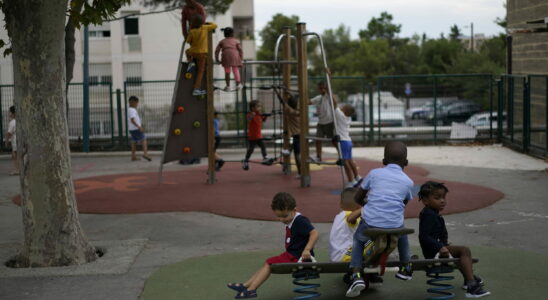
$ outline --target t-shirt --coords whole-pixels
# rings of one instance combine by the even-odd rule
[[[335,119],[336,131],[340,138],[340,140],[345,141],[351,141],[350,135],[349,134],[349,130],[351,122],[351,117],[347,117],[342,111],[340,108],[336,108],[335,113],[336,118]]]
[[[335,218],[330,232],[329,241],[329,254],[330,260],[334,262],[338,262],[342,261],[343,256],[349,252],[350,252],[353,245],[353,237],[360,220],[359,217],[355,224],[347,223],[347,218],[353,211],[341,211]]]
[[[215,118],[213,122],[214,122],[214,133],[216,137],[220,136],[220,128],[219,130],[220,120],[216,118]]]
[[[138,130],[139,128],[133,124],[134,123],[130,121],[133,119],[140,127],[141,125],[141,120],[137,111],[138,110],[132,107],[129,107],[128,110],[128,128],[130,131],[133,130]]]
[[[192,29],[190,31],[186,41],[192,46],[187,50],[192,53],[208,53],[208,32],[218,27],[215,23],[209,23],[207,24],[203,24],[201,27]]]
[[[333,122],[333,115],[332,113],[330,101],[328,93],[327,93],[323,95],[319,95],[311,99],[311,103],[316,106],[317,110],[316,109],[318,116],[318,123],[321,124],[328,124]]]
[[[262,124],[266,117],[263,117],[261,114],[257,113],[253,115],[252,113],[248,113],[247,115],[248,125],[248,140],[258,140],[263,138],[261,133],[262,129]]]
[[[436,211],[426,206],[421,212],[419,218],[419,240],[422,251],[425,258],[433,258],[438,253],[441,248],[448,245],[448,234],[443,217]]]
[[[284,113],[286,117],[287,115],[287,125],[288,135],[291,136],[300,135],[300,126],[299,111],[294,109],[288,105],[286,105],[288,104],[284,105]]]
[[[293,220],[290,224],[286,225],[286,241],[285,239],[286,251],[295,257],[300,258],[304,249],[309,241],[310,233],[314,228],[307,217],[304,216],[297,212]],[[310,252],[313,257],[314,255],[313,248]]]
[[[360,186],[363,189],[368,191],[367,196],[368,201],[362,209],[362,217],[368,226],[383,228],[398,228],[403,226],[404,222],[404,215],[405,203],[412,199],[412,195],[413,181],[405,174],[400,166],[396,164],[389,164],[382,168],[371,170]]]
[[[11,136],[10,140],[12,148],[15,152],[16,150],[17,145],[16,140],[16,121],[15,119],[11,119],[8,125],[8,133],[12,135]]]

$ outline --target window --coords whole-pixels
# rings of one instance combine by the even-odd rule
[[[128,76],[130,77],[126,77],[126,81],[128,86],[140,86],[142,85],[141,80],[142,82],[142,78],[139,76]]]
[[[104,76],[101,76],[101,83],[112,83],[112,76],[108,75]]]
[[[100,135],[101,133],[101,122],[99,121],[92,121],[90,122],[89,133],[91,135]]]
[[[125,35],[138,35],[139,33],[139,22],[138,18],[134,17],[127,17],[129,18],[124,18],[124,25]]]
[[[98,77],[99,76],[89,76],[89,85],[98,85],[99,82]]]
[[[125,63],[123,64],[124,72],[124,79],[127,85],[130,86],[141,86],[142,84],[142,64],[140,63]]]
[[[112,134],[112,132],[111,121],[103,121],[103,133],[108,135]]]
[[[99,38],[110,37],[110,23],[106,22],[100,25],[90,25],[89,28],[89,37],[94,37]]]

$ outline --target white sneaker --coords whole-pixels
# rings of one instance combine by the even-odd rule
[[[230,92],[231,90],[230,86],[226,86],[223,90],[226,92]]]
[[[351,182],[347,182],[347,185],[346,183],[345,188],[352,188],[354,186],[354,182],[353,181]]]
[[[287,156],[289,156],[291,152],[290,150],[286,149],[282,149],[281,151],[282,155]]]

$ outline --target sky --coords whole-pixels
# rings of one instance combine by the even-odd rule
[[[257,38],[259,38],[258,33],[272,18],[273,14],[280,13],[287,15],[298,15],[301,22],[305,22],[308,31],[320,33],[327,29],[337,28],[341,23],[350,28],[350,34],[357,39],[359,30],[366,28],[367,24],[372,17],[379,17],[382,11],[386,11],[392,15],[394,23],[402,25],[399,37],[410,37],[416,33],[420,35],[425,32],[428,37],[437,38],[443,32],[447,37],[452,25],[457,24],[464,35],[470,36],[470,24],[473,23],[474,34],[482,33],[489,37],[502,32],[502,28],[493,22],[498,17],[503,18],[506,14],[503,0],[355,0],[255,0],[255,22]]]

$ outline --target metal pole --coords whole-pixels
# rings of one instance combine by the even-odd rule
[[[522,133],[523,141],[522,140],[523,146],[523,152],[529,152],[530,128],[530,111],[529,90],[529,86],[530,82],[526,76],[523,79],[523,126],[522,124],[523,129]]]
[[[490,111],[489,123],[490,129],[489,133],[491,141],[493,138],[493,126],[492,122],[493,116],[493,80],[492,75],[487,77],[489,78],[488,79],[489,83],[488,82],[489,89]]]
[[[362,141],[365,145],[366,138],[365,127],[365,104],[366,92],[366,88],[365,77],[363,77],[362,79],[361,77],[362,95],[363,99],[361,105],[362,103],[362,114],[363,118],[362,123]]]
[[[471,24],[471,52],[474,52],[474,36],[473,21]]]
[[[504,89],[502,77],[501,79],[497,81],[498,95],[498,104],[497,115],[498,113],[497,122],[497,132],[498,142],[502,142],[503,130],[503,119],[504,97],[503,93]]]
[[[117,88],[116,93],[117,108],[118,132],[118,147],[121,147],[123,140],[123,135],[124,137],[123,130],[122,108],[121,95],[121,90]]]
[[[510,75],[508,78],[508,91],[509,89],[507,100],[508,98],[508,107],[509,105],[508,114],[508,118],[509,122],[508,127],[510,134],[510,140],[513,144],[514,140],[514,78]]]
[[[306,31],[306,23],[297,23],[297,50],[298,72],[298,84],[300,99],[299,97],[301,139],[300,137],[301,159],[301,187],[309,187],[311,183],[309,163],[309,147],[307,137],[309,133],[308,106],[309,102],[308,87],[307,53],[306,40],[304,34]]]
[[[437,141],[437,121],[438,123],[437,116],[437,107],[438,109],[437,102],[437,77],[434,77],[434,86],[433,97],[434,103],[433,101],[434,107],[434,143],[438,142]]]
[[[2,88],[3,88],[0,84],[0,151],[3,151],[3,142],[4,138],[3,133],[3,117],[2,110],[3,112],[2,101]],[[68,119],[67,117],[67,121],[68,123]]]
[[[89,152],[90,148],[89,132],[90,113],[89,110],[89,33],[88,26],[84,26],[84,51],[83,74],[83,135],[83,152]]]
[[[207,122],[208,126],[207,135],[208,163],[208,184],[214,184],[216,180],[215,179],[215,159],[214,138],[215,134],[214,129],[214,100],[213,77],[213,34],[210,30],[208,33],[208,43],[207,66],[207,74],[206,78],[207,90]]]
[[[368,104],[369,102],[369,112],[368,110],[369,116],[369,140],[370,144],[374,144],[374,121],[373,117],[374,113],[373,102],[373,84],[369,82],[369,94],[368,92],[369,99]],[[364,100],[364,106],[365,104],[365,98]]]
[[[111,142],[111,147],[112,149],[115,145],[114,122],[114,118],[113,99],[112,87],[112,83],[111,81],[108,85],[109,89],[110,111],[110,120]]]
[[[284,34],[285,38],[283,46],[283,60],[291,60],[291,27],[284,27]],[[283,116],[283,149],[290,149],[290,139],[288,121],[290,116],[284,113]],[[283,86],[289,89],[291,86],[291,65],[286,64],[282,66],[283,74]],[[289,155],[285,155],[283,158],[283,170],[284,174],[291,175],[291,159]],[[288,105],[288,98],[287,93],[284,92],[285,105]]]

